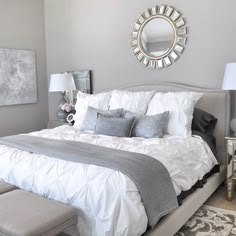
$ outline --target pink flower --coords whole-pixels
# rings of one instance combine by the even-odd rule
[[[62,105],[60,105],[60,107],[63,111],[64,109],[65,111],[66,103]]]
[[[66,106],[65,108],[66,112],[70,112],[72,109],[72,107],[70,106]]]
[[[74,106],[72,103],[68,104],[69,103],[64,103],[66,104],[60,105],[60,107],[61,109],[67,112],[69,112],[73,110]]]

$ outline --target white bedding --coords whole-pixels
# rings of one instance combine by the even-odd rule
[[[29,153],[4,146],[0,146],[0,179],[26,190],[34,192],[59,201],[70,204],[78,208],[79,215],[78,222],[79,235],[84,236],[104,236],[118,235],[127,236],[140,235],[145,232],[147,225],[147,218],[143,204],[138,191],[135,185],[128,177],[121,173],[107,168],[90,165],[68,162],[40,155]],[[54,129],[31,133],[31,135],[55,139],[62,139],[86,142],[112,148],[147,154],[159,160],[165,165],[169,172],[177,195],[184,191],[189,189],[208,172],[212,169],[217,162],[208,145],[199,137],[190,137],[186,138],[170,136],[159,139],[127,138],[119,138],[99,135],[80,133],[79,130],[69,126],[62,126]]]

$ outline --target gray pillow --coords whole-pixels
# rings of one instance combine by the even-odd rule
[[[166,112],[155,115],[149,116],[145,116],[133,113],[128,111],[124,111],[123,113],[123,117],[126,118],[135,117],[135,120],[134,125],[132,131],[132,136],[135,137],[154,138],[154,137],[159,138],[163,137],[164,133],[164,131],[166,128],[168,123],[169,117],[169,113],[167,110]]]
[[[103,115],[99,114],[98,117],[96,126],[94,134],[101,134],[110,136],[125,137],[129,137],[131,136],[131,132],[134,122],[135,118],[133,117],[131,118],[107,117]]]
[[[121,117],[123,109],[118,109],[106,111],[94,108],[89,106],[87,109],[85,116],[85,117],[81,126],[81,130],[90,130],[94,131],[95,129],[98,117],[98,114],[102,114],[109,117]]]

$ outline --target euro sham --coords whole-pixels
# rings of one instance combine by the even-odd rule
[[[86,113],[88,106],[103,110],[108,110],[109,108],[109,102],[111,94],[110,92],[106,93],[99,93],[94,95],[82,93],[83,92],[78,92],[77,97],[77,99],[75,107],[76,113],[74,117],[74,122],[75,120],[74,126],[75,128],[79,128],[80,129]]]
[[[151,100],[148,106],[148,109],[146,115],[155,115],[169,110],[169,120],[167,128],[166,133],[171,135],[176,136],[186,137],[191,136],[192,132],[191,127],[193,115],[194,107],[199,99],[200,99],[203,93],[189,92],[170,92],[166,93],[156,93]]]
[[[111,98],[109,103],[110,107],[110,109],[115,109],[122,108],[129,111],[144,115],[147,111],[148,105],[155,92],[156,91],[147,91],[135,92],[119,90],[113,90],[111,93]]]

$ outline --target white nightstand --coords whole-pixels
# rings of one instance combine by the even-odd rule
[[[236,183],[236,152],[235,154],[236,148],[236,137],[225,137],[226,142],[227,158],[226,162],[227,164],[227,199],[230,201],[232,201],[234,190]]]
[[[47,128],[50,129],[58,127],[64,125],[70,125],[71,127],[71,124],[69,123],[65,123],[54,120],[53,121],[49,121],[47,125]]]

